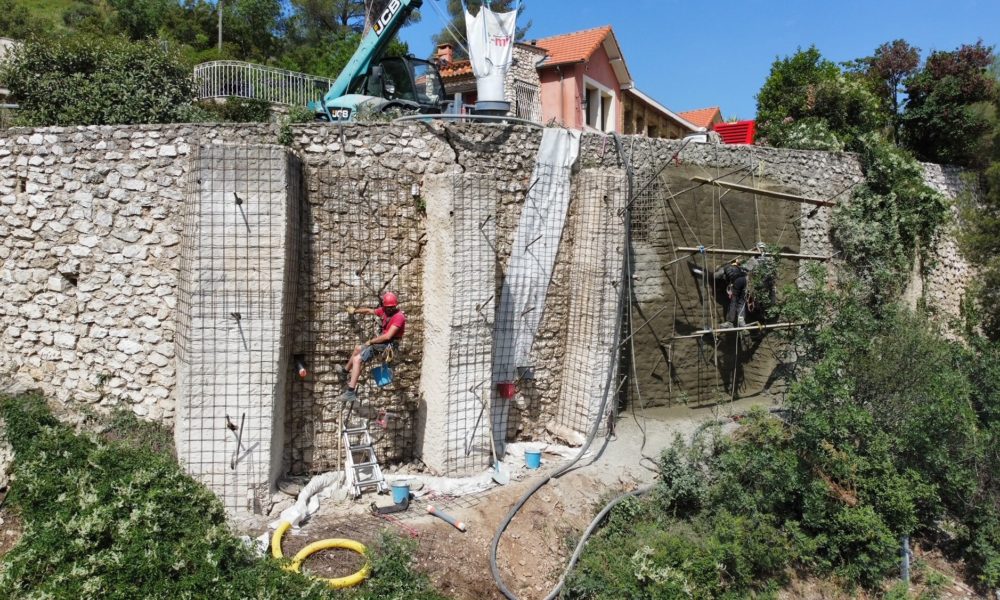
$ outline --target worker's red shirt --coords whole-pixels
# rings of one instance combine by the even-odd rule
[[[396,341],[401,340],[404,334],[405,330],[406,317],[403,311],[399,310],[389,318],[383,308],[380,307],[375,309],[374,314],[380,318],[382,323],[382,334],[385,334],[393,325],[398,328],[391,341]]]

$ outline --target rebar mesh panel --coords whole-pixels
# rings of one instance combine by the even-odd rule
[[[179,395],[176,434],[179,459],[186,469],[219,495],[228,511],[261,513],[280,465],[285,376],[288,359],[285,345],[290,319],[285,309],[293,304],[294,237],[292,227],[297,220],[299,163],[282,148],[257,146],[243,147],[213,146],[200,149],[193,155],[179,277],[177,346]]]
[[[605,393],[610,397],[604,410],[613,409],[616,376],[613,352],[615,345],[616,322],[620,315],[619,304],[624,242],[624,221],[621,213],[627,198],[627,180],[619,170],[584,170],[578,176],[574,186],[573,199],[575,207],[568,224],[573,238],[568,277],[569,300],[566,314],[560,407],[557,417],[558,426],[580,434],[587,433],[593,425]]]
[[[691,177],[718,177],[747,185],[752,170],[750,162],[745,169],[709,173],[704,168],[672,163],[653,179],[641,181],[632,214],[635,273],[632,321],[637,329],[630,343],[635,345],[635,370],[644,406],[656,406],[674,402],[704,404],[758,392],[774,383],[780,346],[769,335],[727,335],[672,339],[701,330],[717,328],[724,322],[727,302],[724,285],[713,287],[713,271],[735,256],[677,252],[678,247],[695,247],[752,249],[758,241],[780,244],[785,251],[798,252],[799,234],[794,224],[799,206],[742,192],[722,190],[714,185],[693,186]],[[793,264],[782,264],[779,282],[795,280]],[[635,385],[629,387],[635,400]]]
[[[492,417],[488,408],[492,390],[492,361],[496,287],[496,211],[499,201],[496,173],[468,173],[454,176],[453,195],[452,303],[448,379],[447,410],[444,471],[450,474],[465,474],[479,471],[488,466],[491,452],[489,429]]]
[[[288,426],[292,473],[318,473],[342,468],[342,449],[340,443],[341,393],[346,389],[335,373],[335,364],[345,365],[356,346],[382,332],[377,317],[346,314],[346,306],[377,308],[382,294],[393,290],[407,319],[404,337],[390,364],[393,371],[393,383],[383,388],[376,387],[369,368],[382,364],[384,356],[377,356],[364,370],[357,389],[362,405],[389,413],[385,428],[373,432],[380,462],[407,460],[414,456],[423,334],[422,315],[422,252],[425,242],[421,200],[411,193],[412,180],[398,172],[380,169],[359,170],[324,168],[309,175],[308,213],[303,222],[299,297],[293,351],[308,371],[308,377],[295,379],[292,385],[291,417]]]

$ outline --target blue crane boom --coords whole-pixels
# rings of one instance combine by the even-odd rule
[[[390,43],[412,12],[422,6],[424,0],[391,0],[376,19],[351,58],[324,96],[321,106],[313,108],[322,113],[330,120],[347,119],[354,115],[359,104],[365,103],[366,96],[349,93],[356,80],[368,74],[371,69],[383,56]]]

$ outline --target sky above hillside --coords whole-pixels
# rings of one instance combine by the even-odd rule
[[[593,0],[524,0],[526,8],[521,21],[532,21],[528,40],[609,24],[613,27],[637,87],[675,111],[719,105],[725,117],[754,118],[757,94],[774,60],[814,43],[826,58],[839,62],[870,55],[881,43],[901,38],[927,52],[931,50],[949,50],[981,39],[988,45],[1000,44],[1000,0],[827,0],[754,0],[705,2],[686,0],[632,0],[613,2]],[[429,3],[434,3],[445,14],[445,0],[425,0],[422,21],[403,30],[401,35],[417,57],[432,54],[431,36],[443,27],[441,18]]]

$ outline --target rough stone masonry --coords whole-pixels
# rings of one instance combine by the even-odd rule
[[[199,170],[191,157],[217,145],[244,147],[276,143],[280,131],[273,125],[166,125],[158,126],[10,129],[0,135],[0,377],[39,386],[61,403],[127,407],[144,418],[176,423],[181,396],[178,328],[185,329],[177,304],[184,295],[181,249],[190,247],[184,219]],[[282,295],[281,303],[295,302],[292,316],[282,313],[280,328],[291,322],[287,351],[276,336],[267,363],[285,389],[272,396],[286,411],[280,468],[268,467],[270,484],[278,471],[311,472],[335,467],[336,420],[329,401],[340,391],[329,366],[345,357],[370,324],[349,321],[336,307],[341,301],[372,302],[355,273],[361,266],[339,240],[372,244],[381,285],[400,286],[414,327],[412,342],[399,360],[392,386],[373,395],[377,406],[401,413],[378,444],[381,455],[392,460],[446,454],[427,433],[429,424],[448,416],[450,399],[432,398],[420,382],[428,367],[426,350],[442,339],[432,325],[452,331],[461,321],[427,311],[442,290],[427,291],[428,269],[440,267],[426,246],[441,226],[465,230],[453,220],[472,217],[439,212],[475,182],[495,216],[495,265],[506,264],[540,137],[538,129],[496,125],[296,125],[288,150],[302,163],[304,187],[295,228],[295,297]],[[681,177],[680,166],[709,177],[751,165],[755,182],[809,196],[849,201],[850,187],[862,178],[856,159],[850,155],[735,146],[719,146],[623,137],[621,157],[608,135],[585,134],[573,186],[584,185],[585,173],[601,168],[622,169],[629,157],[639,186],[662,167]],[[595,349],[567,349],[566,315],[579,314],[571,302],[580,277],[598,272],[576,258],[574,224],[595,219],[592,209],[572,201],[539,331],[531,350],[535,380],[522,382],[512,403],[507,437],[535,438],[571,414],[586,414],[566,403],[574,366]],[[947,235],[938,244],[936,262],[913,288],[944,321],[956,315],[971,272]],[[833,253],[829,235],[830,209],[801,206],[791,223],[800,253]],[[674,297],[661,291],[660,258],[650,254],[648,264],[640,254],[633,270],[637,289],[647,290],[645,310]],[[927,181],[953,198],[963,190],[957,171],[926,164]],[[749,246],[757,235],[738,226],[726,231],[726,245]],[[775,226],[788,215],[760,196],[758,214]],[[405,239],[406,256],[387,255],[375,238]],[[706,215],[693,234],[704,241],[722,231]],[[474,458],[460,461],[470,469],[486,460],[483,432],[478,432]],[[298,379],[288,355],[312,359],[307,380]],[[226,343],[242,342],[233,316],[215,325],[226,332]],[[369,237],[354,235],[346,217],[368,220]],[[364,199],[374,193],[385,210],[366,213]],[[446,273],[459,274],[462,261],[453,257]],[[228,444],[236,443],[229,430],[213,424]],[[754,199],[734,196],[721,202],[748,203]],[[682,380],[675,385],[698,386],[702,379]],[[621,284],[600,268],[609,285]],[[667,177],[674,193],[681,179]],[[280,439],[273,431],[257,438]],[[649,388],[668,383],[652,378]],[[451,252],[463,249],[451,238]],[[479,414],[464,405],[462,415]],[[466,403],[482,402],[472,394]]]

